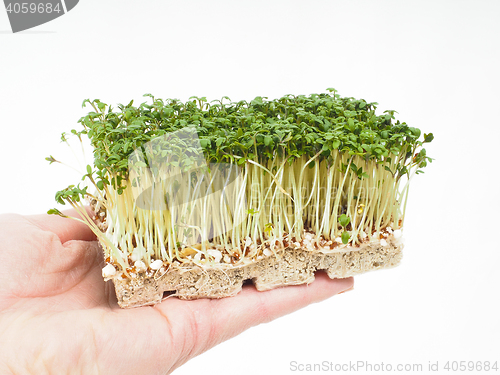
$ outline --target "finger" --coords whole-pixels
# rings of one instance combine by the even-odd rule
[[[180,337],[183,342],[178,346],[192,349],[182,357],[179,365],[189,359],[228,339],[237,335],[253,326],[273,320],[313,303],[319,302],[342,292],[352,289],[354,282],[353,278],[339,279],[331,279],[323,272],[317,272],[315,281],[308,285],[290,286],[279,288],[264,292],[259,292],[253,286],[245,287],[237,296],[218,300],[203,299],[192,301],[184,301],[174,298],[168,299],[155,307],[166,317],[171,324],[173,331],[179,331],[171,336]],[[194,333],[191,328],[195,328]]]
[[[86,224],[70,218],[66,218],[56,215],[41,214],[39,215],[31,215],[26,217],[31,223],[43,230],[49,231],[56,234],[62,243],[71,240],[96,241],[96,236]],[[70,217],[81,219],[81,218],[75,209],[72,209],[63,211],[64,214]],[[90,211],[88,208],[87,210],[90,215]]]
[[[96,241],[67,241],[63,244],[58,236],[51,231],[42,229],[24,216],[12,214],[0,215],[0,253],[2,257],[0,264],[0,283],[2,287],[0,291],[0,299],[10,297],[22,298],[35,297],[44,297],[62,293],[71,288],[86,277],[92,268],[98,266],[102,259],[101,250]],[[71,222],[70,218],[65,220]],[[35,218],[35,222],[39,219]]]
[[[275,319],[300,309],[311,304],[322,301],[335,295],[353,288],[354,282],[354,278],[340,279],[331,279],[323,272],[317,272],[314,283],[309,284],[305,284],[297,286],[287,286],[264,292],[259,292],[254,287],[249,286],[233,299],[218,300],[222,306],[216,308],[230,311],[230,316],[235,318],[228,321],[227,317],[222,317],[216,314],[214,317],[218,326],[225,327],[228,335],[233,336],[233,331],[238,334],[251,327],[259,324],[269,322]],[[243,321],[245,325],[240,324]]]

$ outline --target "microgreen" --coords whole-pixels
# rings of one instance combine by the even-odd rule
[[[113,108],[97,99],[83,101],[82,105],[91,110],[77,122],[82,126],[62,135],[64,143],[69,136],[88,137],[93,148],[94,166],[88,165],[82,179],[90,184],[84,187],[73,185],[56,193],[56,201],[61,204],[69,203],[80,211],[83,220],[99,236],[107,253],[125,267],[127,256],[134,252],[148,264],[152,258],[183,262],[177,244],[187,245],[189,238],[197,238],[203,252],[208,241],[221,246],[233,255],[238,252],[245,238],[270,242],[289,236],[300,238],[307,229],[327,239],[341,237],[343,243],[358,243],[362,231],[370,237],[389,225],[396,229],[402,225],[410,178],[432,161],[423,146],[435,138],[432,133],[422,135],[420,130],[396,119],[396,111],[390,110],[376,114],[377,103],[359,99],[341,97],[334,88],[329,88],[327,93],[304,95],[288,95],[272,100],[259,96],[250,101],[233,102],[227,97],[209,102],[206,97],[192,97],[185,102],[175,99],[160,99],[146,93],[147,101],[137,106],[131,101]],[[157,188],[161,209],[147,210],[138,203],[136,191],[140,183],[133,169],[149,171],[148,179],[153,181],[148,198],[143,193],[140,199],[158,199],[153,190]],[[105,212],[107,230],[104,234],[87,215],[82,205],[82,198],[90,199],[98,211]],[[187,130],[195,131],[199,148],[182,139],[167,138],[171,134]],[[161,180],[167,170],[177,170],[179,176],[187,176],[188,185]],[[233,190],[229,189],[227,183],[234,167],[240,172]],[[223,193],[213,202],[203,197],[216,188]],[[170,204],[177,199],[182,203],[175,210]],[[227,201],[231,201],[231,211],[224,208]],[[226,183],[218,184],[216,179],[222,177]],[[46,159],[51,163],[58,161],[51,156]],[[130,159],[137,156],[131,170]],[[201,168],[200,160],[206,162],[205,169]],[[50,210],[51,214],[60,214],[59,210]],[[209,234],[215,231],[220,234],[213,237]],[[96,191],[90,194],[89,187]]]
[[[350,236],[350,235],[346,230],[347,225],[350,223],[350,218],[344,214],[343,214],[339,216],[338,221],[343,228],[343,232],[341,234],[341,238],[343,243],[346,244],[349,242]]]
[[[59,162],[52,156],[48,156],[50,157],[46,157],[45,160],[49,161],[50,165],[51,164],[55,162]]]
[[[341,235],[342,242],[345,244],[347,244],[348,243],[350,238],[350,234],[346,231],[343,231]]]
[[[350,218],[344,214],[342,214],[338,219],[339,222],[342,227],[346,227],[350,222]]]

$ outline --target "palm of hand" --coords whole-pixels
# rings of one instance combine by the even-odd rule
[[[167,374],[191,358],[255,325],[272,320],[307,305],[352,288],[353,279],[330,280],[324,275],[318,275],[317,280],[309,286],[288,287],[259,293],[252,287],[247,287],[235,297],[218,300],[203,299],[194,301],[183,301],[172,297],[153,307],[144,307],[126,310],[118,307],[111,282],[104,282],[101,275],[103,263],[101,251],[92,233],[83,225],[72,220],[44,215],[25,217],[17,215],[0,215],[0,252],[2,259],[0,266],[0,370],[13,372],[46,373]]]

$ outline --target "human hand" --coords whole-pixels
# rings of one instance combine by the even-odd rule
[[[102,253],[94,235],[86,226],[76,221],[48,215],[26,216],[6,214],[0,217],[0,373],[28,374],[167,374],[190,359],[251,327],[274,319],[352,288],[353,278],[332,280],[320,271],[311,285],[291,286],[258,293],[253,286],[245,286],[237,296],[218,300],[206,299],[185,301],[170,297],[158,305],[131,309],[122,309],[118,307],[112,283],[103,281],[101,271],[104,264]]]

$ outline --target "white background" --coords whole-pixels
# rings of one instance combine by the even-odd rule
[[[135,99],[138,105],[144,93],[153,93],[156,97],[186,99],[193,95],[217,99],[225,95],[234,100],[323,92],[328,87],[334,87],[343,95],[379,102],[379,110],[396,109],[399,119],[436,136],[426,151],[436,160],[412,182],[406,220],[404,260],[398,268],[355,277],[355,290],[307,308],[279,320],[252,329],[189,362],[175,374],[213,373],[224,374],[290,374],[290,361],[301,363],[368,361],[373,364],[424,364],[439,362],[441,370],[446,361],[500,361],[500,275],[498,154],[500,138],[500,53],[500,1],[207,1],[112,1],[83,0],[62,18],[22,33],[12,35],[6,13],[0,9],[0,212],[40,213],[54,206],[54,192],[78,180],[78,175],[61,165],[51,166],[43,159],[50,154],[72,160],[59,135],[78,126],[77,121],[86,112],[80,107],[84,98],[97,98],[114,105]]]

